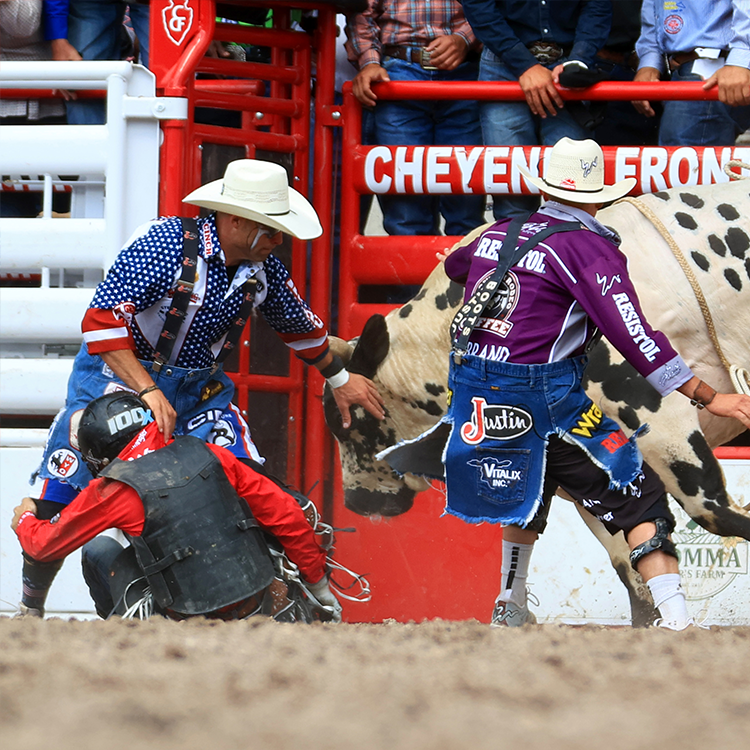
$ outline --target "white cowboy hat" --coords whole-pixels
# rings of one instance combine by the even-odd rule
[[[589,139],[578,141],[563,137],[551,149],[544,178],[532,176],[527,170],[519,166],[519,170],[528,181],[550,196],[576,203],[609,203],[622,197],[631,191],[638,181],[634,178],[627,178],[612,185],[604,185],[604,159],[601,147],[594,141]]]
[[[314,208],[299,192],[288,186],[286,170],[281,166],[270,162],[250,159],[241,159],[228,163],[223,178],[201,186],[182,200],[186,203],[250,219],[290,234],[298,239],[307,240],[319,237],[322,233],[322,228]]]

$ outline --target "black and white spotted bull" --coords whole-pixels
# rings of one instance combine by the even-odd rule
[[[649,219],[631,202],[620,202],[601,211],[596,218],[618,231],[643,308],[652,327],[663,330],[697,375],[720,391],[733,392],[726,362],[746,367],[750,364],[750,225],[750,180],[710,186],[677,188],[638,198]],[[344,431],[329,392],[326,399],[326,419],[339,444],[346,507],[362,515],[396,516],[411,509],[416,494],[429,486],[426,481],[410,473],[401,477],[374,456],[382,449],[421,434],[445,413],[449,343],[449,324],[462,297],[463,289],[448,279],[440,262],[413,300],[384,316],[371,317],[358,340],[348,343],[338,339],[332,343],[351,369],[374,379],[385,401],[386,417],[381,423],[357,407],[350,430]],[[676,392],[663,399],[605,339],[591,351],[586,386],[589,396],[629,434],[646,421],[652,429],[638,441],[646,459],[662,477],[668,491],[696,522],[713,533],[750,539],[750,511],[735,503],[726,490],[723,473],[711,450],[733,438],[745,429],[738,421],[718,418],[689,404],[689,400]],[[645,624],[653,613],[650,595],[629,564],[625,539],[610,536],[595,518],[576,505],[584,520],[608,550],[614,566],[630,593],[634,624]],[[665,229],[682,253],[684,270],[663,234]],[[712,325],[721,355],[708,333]],[[698,298],[704,296],[703,312]]]

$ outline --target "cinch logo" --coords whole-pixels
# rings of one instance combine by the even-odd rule
[[[476,445],[485,439],[508,440],[521,436],[530,431],[533,426],[533,420],[532,415],[523,409],[508,405],[488,405],[484,398],[474,397],[472,401],[474,409],[470,420],[462,425],[460,429],[460,435],[463,441],[470,445]]]
[[[111,435],[115,435],[120,431],[126,429],[134,424],[139,425],[144,425],[151,421],[148,417],[146,411],[141,407],[134,407],[134,408],[116,415],[107,420],[107,424]]]
[[[571,429],[572,433],[588,438],[590,438],[593,432],[601,423],[603,414],[601,410],[596,404],[592,403],[590,408],[586,411],[582,413],[575,428]]]
[[[162,14],[163,24],[169,38],[175,45],[180,46],[188,33],[192,26],[194,11],[189,5],[190,0],[187,0],[183,3],[171,1],[169,6],[163,9]]]
[[[682,30],[684,23],[683,18],[675,13],[666,17],[664,21],[664,28],[667,33],[672,34],[677,34]]]

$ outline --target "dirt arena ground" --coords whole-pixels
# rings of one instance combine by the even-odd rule
[[[303,749],[307,748],[397,750],[448,749],[613,750],[654,747],[662,750],[745,746],[750,732],[750,628],[720,628],[682,632],[542,625],[496,631],[476,622],[434,621],[420,624],[290,625],[258,620],[226,623],[201,621],[73,621],[0,618],[0,746],[5,749],[114,750],[129,748]]]

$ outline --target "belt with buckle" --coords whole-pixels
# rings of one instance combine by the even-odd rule
[[[424,69],[435,70],[435,66],[430,66],[430,53],[424,48],[411,47],[395,45],[384,45],[383,50],[384,55],[396,58],[401,60],[418,64]]]
[[[682,65],[700,59],[725,59],[728,55],[728,50],[718,50],[703,48],[698,48],[689,51],[672,53],[669,57],[669,64],[670,70],[674,71]]]
[[[634,49],[621,50],[608,47],[604,47],[597,52],[597,57],[604,61],[616,64],[633,70],[637,70],[638,61],[638,57]]]
[[[563,46],[553,41],[539,40],[526,45],[528,50],[534,55],[539,63],[543,65],[548,65],[555,62],[565,55],[570,53],[571,46]]]

